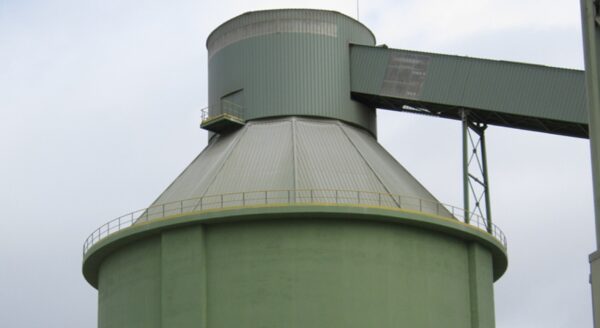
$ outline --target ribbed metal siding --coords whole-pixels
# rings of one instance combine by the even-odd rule
[[[584,75],[582,71],[518,63],[400,50],[361,46],[352,46],[351,54],[352,92],[377,95],[381,95],[383,82],[390,56],[395,55],[417,55],[429,58],[425,81],[422,92],[420,96],[410,99],[429,103],[444,104],[450,106],[472,108],[531,117],[587,124],[587,114],[585,103]]]
[[[321,122],[313,121],[297,120],[295,129],[296,133],[296,148],[298,180],[297,189],[329,189],[385,192],[383,186],[378,180],[373,171],[369,168],[359,152],[348,139],[338,125],[330,121]]]
[[[378,143],[372,141],[372,137],[366,132],[362,130],[341,126],[352,143],[362,155],[368,165],[377,176],[378,180],[385,186],[385,192],[396,195],[411,196],[415,198],[407,197],[403,201],[414,203],[404,205],[417,206],[418,199],[431,200],[436,198],[422,185]],[[446,216],[451,216],[449,212],[444,208],[440,206],[435,208],[426,208],[427,211],[439,213]],[[438,205],[426,202],[420,205],[424,208]],[[395,205],[402,206],[401,200],[394,200]]]
[[[358,201],[356,192],[392,193],[410,197],[403,198],[403,202],[414,200],[408,206],[414,209],[420,205],[413,202],[424,199],[423,207],[437,203],[434,197],[381,147],[370,133],[359,128],[333,120],[288,117],[287,118],[253,121],[233,133],[217,137],[163,193],[154,204],[158,204],[209,195],[238,193],[224,199],[229,204],[252,204],[252,199],[263,194],[249,193],[249,199],[242,200],[241,192],[282,190],[286,192],[269,194],[270,200],[286,202],[295,196],[286,190],[298,190],[296,197],[306,199],[310,194],[299,190],[345,190],[350,192],[338,193],[338,201],[344,201],[345,196],[349,203]],[[361,195],[372,198],[363,200],[375,205],[380,201],[383,206],[402,206],[397,199],[362,193]],[[431,212],[439,212],[433,208],[423,208]],[[219,196],[211,201],[221,201]],[[332,197],[333,193],[327,193],[328,197]],[[326,199],[322,194],[321,201]],[[265,203],[263,198],[258,202]]]
[[[239,132],[243,136],[211,184],[206,193],[208,195],[238,192],[265,190],[286,190],[293,189],[293,167],[291,121],[280,121],[278,122],[257,122],[247,126],[244,130]]]
[[[160,204],[170,202],[177,200],[183,200],[198,197],[204,195],[207,189],[216,176],[241,135],[239,132],[235,134],[223,135],[215,136],[213,140],[171,184],[152,204]]]
[[[587,123],[587,114],[585,106],[585,94],[583,73],[579,71],[524,64],[449,56],[433,55],[429,69],[422,98],[432,102],[441,103],[453,101],[466,107],[483,109],[528,116],[565,121]],[[444,92],[440,92],[444,86],[451,86]]]
[[[207,50],[213,54],[230,44],[253,37],[279,33],[296,33],[324,35],[338,37],[338,26],[344,25],[345,32],[353,36],[362,35],[369,40],[365,43],[375,43],[375,36],[366,26],[352,18],[338,12],[312,9],[278,9],[255,12],[248,12],[233,18],[220,25],[208,37],[206,43]]]
[[[350,99],[349,42],[364,44],[374,44],[374,39],[371,33],[361,24],[339,13],[297,10],[282,10],[247,14],[234,19],[218,28],[209,39],[209,51],[219,38],[226,37],[228,30],[236,30],[248,25],[254,26],[261,22],[269,25],[274,21],[282,21],[303,19],[336,26],[336,34],[307,32],[259,33],[255,36],[244,38],[218,49],[209,60],[209,99],[211,103],[217,102],[224,95],[238,89],[244,89],[244,115],[246,120],[268,117],[293,115],[335,118],[363,126],[375,133],[375,111]]]

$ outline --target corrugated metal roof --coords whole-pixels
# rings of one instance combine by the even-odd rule
[[[378,179],[384,187],[386,193],[401,195],[418,195],[422,198],[424,194],[428,196],[423,199],[435,199],[433,195],[427,190],[390,154],[377,142],[372,142],[370,135],[363,130],[351,128],[345,125],[342,125],[343,130],[372,170],[377,176]]]
[[[336,123],[329,121],[308,121],[300,119],[295,122],[296,149],[298,180],[296,184],[298,189],[327,189],[350,190],[360,190],[378,192],[386,192],[372,170],[366,164],[361,155],[348,139]]]
[[[210,195],[238,192],[261,190],[282,190],[293,189],[293,158],[291,150],[292,140],[291,121],[279,121],[275,122],[252,122],[249,127],[236,133],[244,135],[237,144],[234,151],[229,155],[221,170],[217,172],[214,180],[207,189],[205,194]]]
[[[437,200],[389,154],[380,146],[372,135],[364,130],[335,120],[317,119],[294,117],[275,119],[251,121],[238,130],[226,135],[219,135],[161,195],[153,204],[158,204],[212,195],[249,192],[261,190],[297,190],[297,197],[307,197],[302,195],[302,190],[345,190],[391,194],[410,196],[437,204]],[[398,201],[391,199],[382,199],[382,203],[396,206]],[[340,198],[357,196],[340,194]]]
[[[428,114],[459,119],[459,109],[468,109],[475,114],[478,121],[484,123],[579,137],[587,137],[587,116],[584,75],[582,71],[519,63],[481,59],[357,45],[352,45],[351,50],[351,86],[353,97],[373,107],[400,110],[406,105],[422,109]]]
[[[206,193],[207,189],[215,178],[227,158],[242,135],[242,133],[224,135],[215,135],[212,141],[196,158],[170,185],[152,204],[160,204],[175,200],[180,200],[193,198]]]

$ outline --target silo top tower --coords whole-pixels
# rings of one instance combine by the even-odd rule
[[[275,10],[246,13],[227,21],[211,33],[207,41],[209,64],[209,91],[210,117],[233,110],[245,121],[261,118],[284,116],[307,116],[336,119],[364,128],[376,134],[375,110],[350,99],[350,65],[349,44],[375,45],[375,38],[371,31],[356,20],[337,12],[301,9],[297,10]]]

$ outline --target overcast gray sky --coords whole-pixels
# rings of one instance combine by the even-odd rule
[[[82,242],[93,229],[116,216],[149,205],[158,195],[206,145],[206,133],[198,128],[201,108],[207,104],[206,36],[222,22],[249,10],[298,7],[333,9],[356,18],[356,1],[243,1],[222,0],[209,5],[201,1],[59,0],[52,1],[0,0],[0,265],[0,320],[2,327],[96,327],[96,291],[85,282],[80,271]],[[592,327],[587,255],[594,250],[592,188],[587,140],[493,127],[487,131],[492,203],[495,220],[509,238],[509,266],[507,273],[495,286],[497,326],[501,328],[536,327]],[[578,1],[493,0],[451,0],[405,1],[373,0],[360,3],[360,20],[374,31],[379,43],[386,43],[389,47],[533,63],[579,69],[583,67]],[[379,110],[379,141],[441,201],[461,206],[460,123]]]

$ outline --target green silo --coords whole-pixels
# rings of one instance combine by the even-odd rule
[[[461,210],[441,204],[376,142],[375,110],[350,99],[349,44],[375,45],[374,35],[358,21],[336,12],[309,10],[275,10],[246,13],[222,24],[208,37],[209,69],[209,104],[201,126],[211,131],[208,145],[148,209],[129,214],[100,227],[84,244],[83,273],[88,282],[98,290],[98,326],[102,328],[139,327],[494,327],[493,283],[507,268],[505,241],[497,228],[494,235],[460,220]]]

